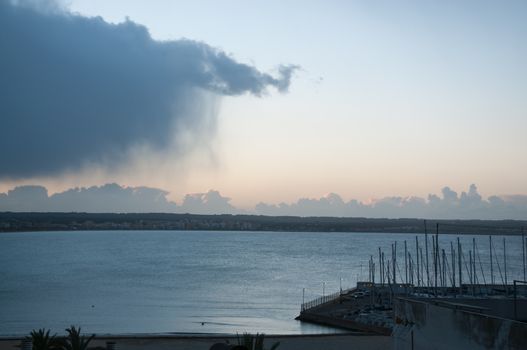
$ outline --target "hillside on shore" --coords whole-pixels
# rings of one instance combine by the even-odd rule
[[[112,213],[40,213],[0,212],[0,232],[35,231],[101,230],[212,230],[235,231],[286,231],[309,232],[368,232],[391,233],[423,233],[425,229],[425,220],[404,218],[398,219],[325,217],[266,216],[250,215],[205,215],[160,213],[140,214],[128,213],[124,214]],[[426,220],[426,228],[429,233],[435,233],[438,227],[440,233],[465,234],[522,234],[522,227],[527,228],[527,220]]]

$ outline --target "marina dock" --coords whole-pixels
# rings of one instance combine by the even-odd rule
[[[379,336],[390,336],[395,349],[527,349],[527,282],[524,277],[526,273],[526,241],[523,232],[517,237],[522,249],[521,269],[513,274],[509,271],[512,260],[508,260],[505,239],[490,236],[486,260],[481,258],[484,250],[478,248],[474,238],[470,248],[465,250],[459,239],[447,243],[439,241],[439,226],[430,241],[427,233],[422,237],[416,236],[411,250],[407,241],[399,242],[399,246],[403,246],[402,254],[397,252],[398,241],[391,244],[391,258],[379,248],[376,260],[372,254],[368,263],[368,281],[358,282],[356,287],[303,303],[297,320],[342,328],[352,331],[360,331]],[[497,254],[493,239],[502,245],[501,257]],[[513,262],[518,268],[518,261]]]

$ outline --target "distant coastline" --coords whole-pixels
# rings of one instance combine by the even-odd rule
[[[412,233],[423,233],[425,229],[425,220],[409,218],[393,219],[342,217],[306,217],[284,216],[234,215],[211,215],[155,213],[72,213],[0,212],[0,232],[49,231],[102,230],[207,230],[230,231],[339,232]],[[440,234],[522,234],[522,226],[527,234],[527,220],[426,220],[426,225],[428,233],[435,233],[438,224]]]

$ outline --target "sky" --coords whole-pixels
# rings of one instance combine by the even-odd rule
[[[72,0],[59,2],[17,1],[0,5],[4,28],[0,43],[13,54],[0,59],[4,81],[0,86],[6,99],[0,118],[8,131],[0,146],[10,151],[0,157],[0,194],[21,185],[43,185],[51,195],[77,187],[89,188],[115,182],[124,188],[156,188],[167,192],[165,200],[183,207],[188,194],[222,193],[237,210],[275,213],[279,203],[288,204],[287,212],[316,214],[325,210],[295,211],[291,208],[302,199],[321,199],[336,194],[346,203],[356,200],[368,206],[392,198],[421,198],[430,206],[432,193],[445,200],[445,187],[469,194],[474,183],[487,208],[493,196],[508,200],[527,195],[527,137],[527,41],[527,4],[523,1],[254,1],[123,1]],[[514,215],[527,217],[527,207],[518,207]],[[382,215],[403,215],[393,210]]]

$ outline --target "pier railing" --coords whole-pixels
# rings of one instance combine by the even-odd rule
[[[342,294],[345,294],[348,290],[344,291],[340,291],[330,294],[322,296],[307,302],[301,304],[301,312],[305,312],[304,311],[318,306],[335,300],[338,300]]]

